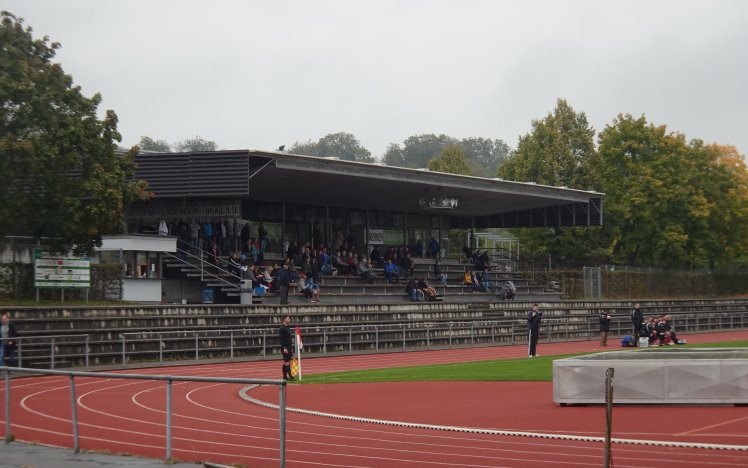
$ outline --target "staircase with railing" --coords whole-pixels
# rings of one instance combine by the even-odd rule
[[[182,276],[188,278],[198,279],[204,288],[211,288],[224,297],[238,297],[240,290],[239,282],[241,278],[230,269],[227,261],[220,257],[213,259],[201,249],[193,249],[190,244],[178,239],[176,253],[165,253],[163,262],[164,267],[177,272]]]

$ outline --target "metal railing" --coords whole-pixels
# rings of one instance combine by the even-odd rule
[[[285,468],[286,452],[286,382],[282,380],[235,378],[132,374],[83,372],[44,370],[24,368],[0,367],[0,371],[4,372],[5,382],[4,406],[5,410],[5,443],[10,443],[13,439],[11,419],[11,373],[18,373],[65,376],[69,377],[72,429],[75,454],[80,451],[75,377],[87,377],[101,379],[123,379],[157,381],[166,381],[165,417],[166,421],[165,446],[165,460],[170,461],[172,457],[172,383],[176,381],[183,382],[198,382],[221,383],[256,385],[277,385],[279,389],[279,424],[280,466]]]
[[[85,367],[89,366],[90,347],[88,334],[78,334],[74,335],[51,335],[19,336],[11,338],[0,338],[0,343],[7,341],[12,341],[17,342],[17,359],[19,367],[23,367],[24,354],[28,360],[36,358],[41,360],[48,361],[51,369],[55,369],[56,364],[58,359],[67,359],[80,358],[82,354],[84,359]],[[71,353],[60,352],[60,347],[70,348],[74,349],[83,345],[82,353],[71,352]],[[35,352],[48,349],[50,354],[40,354]],[[29,344],[24,347],[24,342]]]
[[[525,342],[527,338],[527,321],[524,317],[489,320],[459,321],[438,321],[380,324],[311,326],[300,326],[306,352],[319,355],[336,354],[351,354],[355,352],[385,352],[457,347],[511,345]],[[132,362],[157,360],[160,366],[167,360],[203,359],[248,357],[263,358],[278,353],[277,327],[209,329],[157,332],[134,332],[121,334],[121,363],[123,367]],[[541,325],[541,343],[588,340],[599,335],[598,315],[545,316]],[[748,327],[748,312],[739,309],[705,313],[671,313],[678,334],[722,330],[743,329]],[[631,333],[631,324],[627,317],[614,317],[608,337],[615,338]]]

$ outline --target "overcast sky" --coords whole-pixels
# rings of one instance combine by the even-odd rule
[[[748,153],[748,0],[644,0],[380,1],[74,0],[3,0],[0,7],[26,19],[37,37],[45,35],[63,44],[56,58],[88,96],[100,91],[104,99],[100,110],[114,109],[119,117],[124,147],[136,144],[143,135],[172,142],[197,135],[216,142],[223,149],[272,149],[342,131],[354,134],[375,157],[380,157],[389,143],[397,143],[414,134],[443,133],[457,138],[474,137],[500,138],[514,148],[520,135],[530,132],[532,120],[542,118],[564,97],[577,112],[585,112],[598,133],[620,113],[630,113],[707,142],[736,145],[742,154]]]

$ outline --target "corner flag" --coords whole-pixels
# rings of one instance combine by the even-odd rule
[[[300,329],[299,327],[296,327],[295,334],[295,338],[296,354],[298,362],[298,377],[297,375],[298,380],[302,380],[301,361],[301,355],[300,351],[303,350],[303,344]]]

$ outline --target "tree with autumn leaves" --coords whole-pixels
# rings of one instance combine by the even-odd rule
[[[85,97],[58,63],[53,62],[59,44],[50,42],[48,38],[34,39],[31,27],[24,27],[23,20],[3,11],[0,15],[0,104],[0,235],[23,234],[46,239],[56,250],[71,247],[78,253],[91,253],[94,247],[101,244],[101,235],[119,232],[124,207],[129,203],[147,198],[145,183],[133,181],[135,148],[124,155],[118,151],[117,143],[122,139],[117,131],[118,118],[110,109],[101,121],[96,115],[101,100],[100,94]]]
[[[594,134],[583,113],[576,113],[564,100],[559,100],[556,109],[542,120],[533,122],[533,130],[521,138],[518,148],[507,163],[499,169],[499,175],[508,179],[558,185],[604,192],[604,226],[600,228],[557,228],[518,231],[528,247],[541,255],[548,254],[571,265],[604,261],[617,264],[679,268],[715,268],[745,265],[748,260],[748,174],[744,160],[734,147],[704,144],[700,139],[687,142],[684,135],[667,131],[667,127],[654,125],[642,117],[621,114],[599,134],[597,149],[593,144]]]

